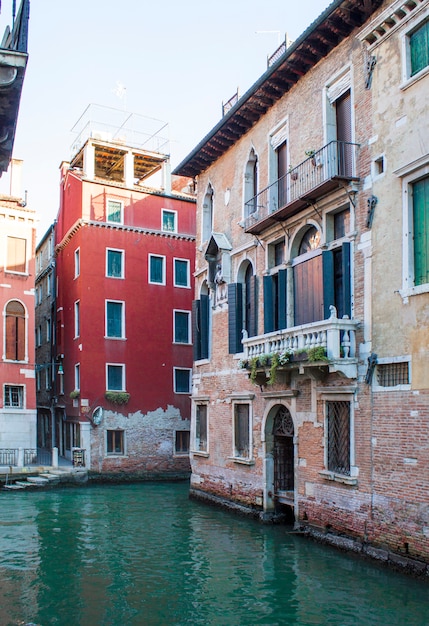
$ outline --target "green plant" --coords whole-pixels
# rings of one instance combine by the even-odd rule
[[[105,394],[105,399],[110,402],[114,404],[121,405],[128,403],[130,396],[130,394],[126,392],[116,391],[106,391]]]
[[[270,377],[269,375],[268,385],[272,385],[276,382],[277,374],[277,370],[280,364],[280,357],[279,353],[273,353],[271,356]]]
[[[80,395],[80,391],[75,389],[76,390],[71,391],[70,393],[70,397],[71,399],[75,399],[79,397]]]
[[[314,157],[316,151],[313,149],[309,150],[307,150],[305,151],[305,155],[310,158],[310,157]]]
[[[256,383],[255,382],[257,374],[258,361],[258,357],[253,357],[249,360],[250,372],[250,379],[252,383]]]
[[[316,346],[318,347],[314,347],[307,350],[308,358],[309,362],[322,361],[328,361],[328,359],[326,353],[326,349],[322,346]]]

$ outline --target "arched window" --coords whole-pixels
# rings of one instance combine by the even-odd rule
[[[202,210],[202,241],[209,241],[213,228],[213,187],[209,184],[204,198]]]
[[[25,310],[23,305],[17,301],[10,301],[6,307],[6,331],[5,335],[6,339],[6,359],[10,360],[21,361],[25,361],[25,337],[26,333]]]
[[[246,165],[244,177],[244,216],[245,218],[257,211],[257,200],[256,196],[258,192],[258,160],[255,151],[252,149],[250,153],[248,161]]]

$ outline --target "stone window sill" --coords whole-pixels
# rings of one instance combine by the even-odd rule
[[[253,459],[249,459],[240,457],[229,457],[229,461],[230,460],[238,464],[241,464],[251,466],[255,463]]]
[[[191,450],[191,452],[194,456],[198,456],[208,458],[209,456],[209,452],[196,450]]]
[[[326,470],[319,471],[319,475],[328,480],[342,483],[348,485],[353,486],[357,486],[358,482],[358,478],[341,474]]]

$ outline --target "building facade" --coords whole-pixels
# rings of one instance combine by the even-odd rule
[[[290,513],[298,524],[337,532],[417,557],[429,558],[429,523],[427,466],[429,437],[427,356],[428,350],[428,186],[428,2],[335,0],[296,42],[275,52],[262,76],[173,172],[197,178],[197,245],[194,312],[194,362],[191,441],[191,494],[241,507],[267,517],[281,513]]]
[[[56,304],[54,376],[57,388],[54,417],[59,455],[70,459],[75,447],[85,451],[85,466],[97,472],[173,473],[189,471],[189,440],[192,357],[191,318],[195,248],[195,199],[185,180],[176,177],[172,187],[168,158],[159,133],[153,133],[150,142],[146,133],[139,142],[136,130],[120,119],[116,127],[82,125],[71,163],[62,163],[60,209],[55,227],[56,239],[55,255],[57,288]],[[163,178],[156,187],[150,180],[158,172]],[[130,116],[133,123],[140,123],[138,116]],[[121,137],[114,139],[120,126]]]
[[[0,287],[2,319],[0,334],[2,352],[0,372],[1,381],[0,430],[0,465],[23,465],[32,462],[36,444],[36,412],[34,344],[34,288],[36,221],[35,212],[29,209],[19,193],[21,161],[13,160],[12,165],[12,176],[15,186],[11,188],[11,195],[0,197]]]

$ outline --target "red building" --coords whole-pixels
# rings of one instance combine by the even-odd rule
[[[164,473],[188,471],[190,403],[192,359],[191,318],[195,248],[195,200],[187,179],[175,177],[181,190],[172,189],[168,158],[156,132],[150,137],[154,150],[146,149],[150,143],[145,135],[144,150],[128,127],[122,126],[120,140],[114,139],[114,123],[108,131],[101,132],[85,126],[79,136],[71,162],[61,165],[60,208],[56,225],[56,265],[57,285],[56,318],[56,376],[55,417],[56,443],[60,455],[70,459],[74,448],[85,449],[86,465],[96,471],[160,472]],[[147,179],[161,178],[156,186]],[[122,112],[112,111],[114,115],[129,117]]]

